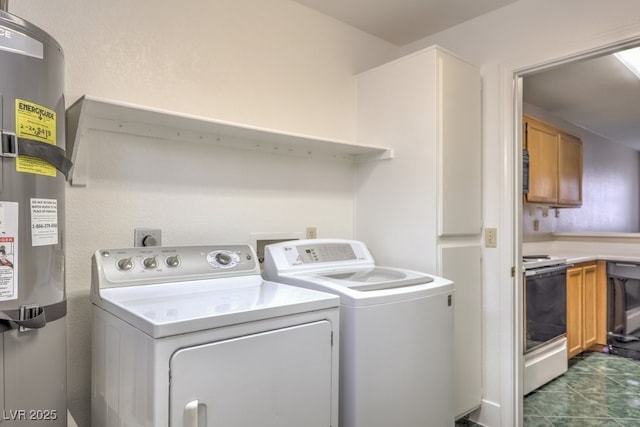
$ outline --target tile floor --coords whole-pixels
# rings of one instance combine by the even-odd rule
[[[578,426],[582,427],[595,426],[640,426],[640,361],[594,352],[587,352],[569,360],[569,372],[524,397],[524,427],[553,426]],[[478,426],[467,420],[460,420],[455,426]]]
[[[597,352],[587,352],[570,359],[568,372],[525,397],[524,404],[525,427],[551,426],[640,426],[640,361]]]

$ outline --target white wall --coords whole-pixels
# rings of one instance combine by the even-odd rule
[[[66,62],[66,92],[68,104],[84,94],[108,98],[241,123],[339,139],[354,139],[352,74],[381,63],[396,51],[395,47],[288,0],[263,1],[255,0],[216,0],[208,2],[189,0],[178,2],[143,0],[134,1],[62,0],[55,3],[39,0],[9,2],[9,11],[28,20],[48,32],[64,47]]]
[[[69,0],[25,0],[10,2],[10,11],[44,28],[64,46],[66,57],[66,95],[71,102],[83,93],[248,124],[339,139],[350,139],[354,136],[353,74],[387,61],[399,52],[392,46],[286,0],[225,0],[180,2]],[[338,177],[326,186],[309,179],[310,192],[284,178],[297,162],[198,147],[180,156],[190,169],[178,169],[163,156],[158,164],[140,159],[141,155],[174,153],[161,144],[136,146],[126,169],[114,168],[127,157],[110,149],[111,144],[128,143],[109,135],[96,135],[90,155],[93,169],[88,189],[74,188],[67,192],[67,286],[69,298],[69,394],[71,408],[83,427],[88,425],[89,351],[89,257],[96,248],[130,245],[134,226],[157,226],[163,228],[165,244],[186,244],[209,240],[248,241],[249,231],[282,231],[314,222],[321,236],[349,237],[351,231],[351,195],[345,195],[343,184],[350,179],[351,171],[343,165],[309,162],[310,178],[318,178],[326,168]],[[400,53],[408,53],[436,43],[483,67],[484,215],[486,226],[498,226],[498,249],[485,249],[483,275],[483,350],[485,403],[480,416],[491,426],[514,426],[512,349],[514,284],[509,271],[515,260],[515,172],[511,72],[640,34],[640,2],[629,0],[602,2],[598,0],[521,0],[512,5],[402,48]],[[213,187],[199,183],[221,179],[207,163],[252,172],[237,183],[227,174]],[[269,172],[283,186],[264,188],[260,182]],[[212,228],[196,234],[194,224]],[[176,174],[176,183],[163,170]],[[309,206],[297,202],[305,196]]]
[[[598,135],[556,117],[537,107],[525,104],[524,109],[525,113],[558,127],[571,134],[580,137],[583,144],[583,205],[579,208],[558,209],[559,217],[551,210],[545,218],[541,209],[537,209],[531,212],[525,207],[523,218],[523,236],[525,241],[538,241],[542,239],[549,240],[551,232],[590,232],[594,231],[613,232],[640,232],[640,153],[626,146],[612,142]],[[534,220],[539,220],[539,229],[535,231],[533,225]]]
[[[518,190],[520,186],[516,165],[521,159],[516,149],[520,142],[514,136],[514,117],[513,76],[514,72],[587,51],[623,40],[640,37],[640,2],[633,0],[618,0],[606,3],[595,0],[521,0],[516,3],[402,48],[402,53],[409,53],[436,43],[481,66],[483,81],[483,213],[485,226],[498,227],[498,248],[483,250],[483,318],[484,404],[478,416],[485,425],[510,427],[516,425],[518,416],[513,410],[517,390],[515,358],[518,328],[516,310],[520,295],[517,289],[520,279],[511,277],[511,267],[519,264],[519,239],[517,235],[520,219]]]
[[[288,0],[230,0],[166,2],[147,0],[130,1],[66,0],[57,1],[27,0],[11,2],[9,11],[37,25],[55,37],[65,50],[67,106],[84,94],[278,130],[335,139],[354,140],[354,74],[388,60],[397,53],[397,48]],[[219,243],[250,243],[250,232],[304,231],[305,226],[317,225],[319,236],[350,238],[353,234],[353,165],[339,161],[311,160],[196,145],[189,145],[96,132],[90,138],[88,188],[68,187],[66,225],[68,321],[68,391],[70,410],[81,427],[89,427],[90,391],[90,256],[99,248],[132,246],[134,227],[161,227],[164,245]]]

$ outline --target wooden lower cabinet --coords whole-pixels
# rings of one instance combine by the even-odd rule
[[[600,329],[604,327],[602,320],[604,314],[600,312],[603,306],[606,310],[606,304],[601,304],[601,287],[599,283],[598,266],[596,262],[578,264],[567,270],[567,337],[568,357],[570,358],[599,343],[603,335]]]

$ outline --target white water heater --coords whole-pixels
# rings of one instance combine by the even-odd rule
[[[64,234],[65,178],[71,166],[65,155],[64,57],[60,45],[49,35],[37,27],[6,12],[6,1],[0,4],[0,180],[0,427],[41,425],[67,426],[66,345],[66,301],[64,275]]]

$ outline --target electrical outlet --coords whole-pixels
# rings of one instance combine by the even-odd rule
[[[316,239],[317,237],[317,228],[314,226],[310,226],[306,228],[306,239]]]
[[[143,228],[135,228],[134,231],[134,247],[157,246],[161,246],[161,229]]]
[[[488,228],[485,228],[485,247],[492,248],[496,248],[497,246],[497,228],[492,228],[494,227]]]

